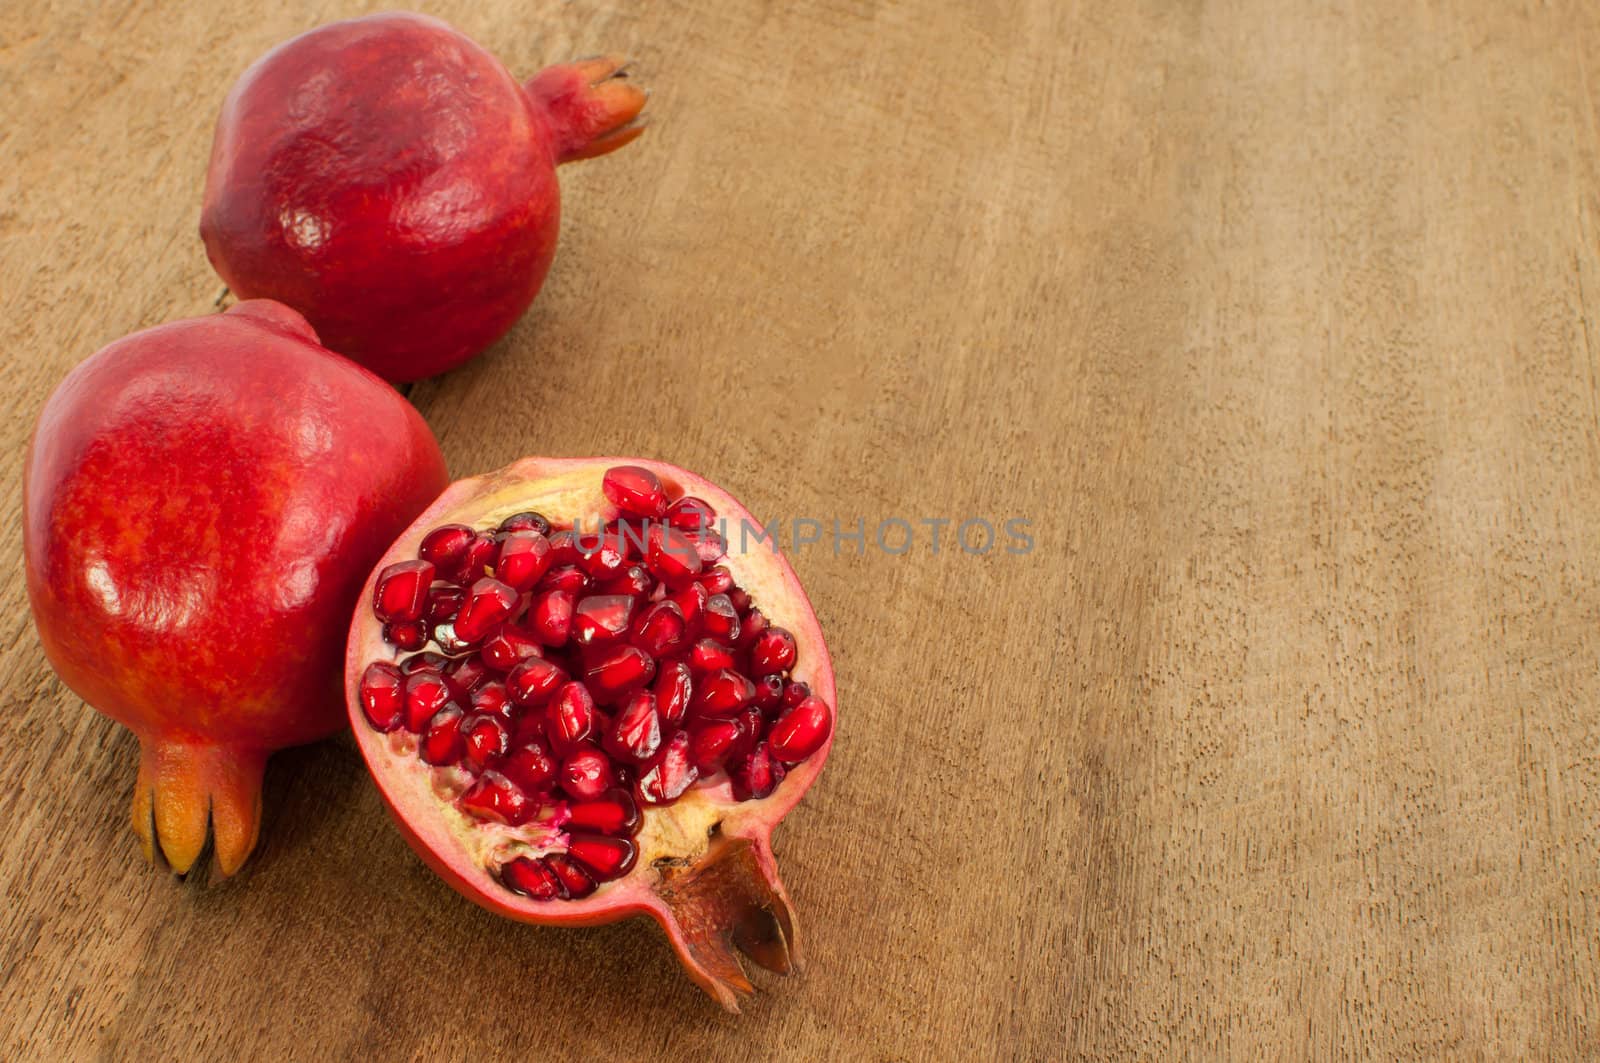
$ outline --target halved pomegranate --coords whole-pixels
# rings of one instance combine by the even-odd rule
[[[663,927],[691,978],[734,1012],[737,992],[754,992],[734,949],[771,971],[786,973],[800,962],[795,920],[770,847],[770,832],[812,784],[832,747],[835,699],[832,665],[812,608],[788,562],[760,537],[761,527],[729,494],[689,472],[663,463],[619,458],[531,459],[451,486],[398,540],[370,577],[348,644],[346,694],[358,745],[403,834],[428,864],[465,896],[496,912],[527,922],[585,925],[647,913]]]

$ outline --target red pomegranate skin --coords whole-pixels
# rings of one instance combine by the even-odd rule
[[[641,127],[627,125],[644,105],[645,94],[619,78],[620,60],[602,59],[549,68],[523,87],[489,52],[439,20],[415,14],[388,13],[329,24],[283,43],[253,64],[230,91],[218,119],[199,228],[213,266],[238,296],[278,299],[305,314],[326,345],[393,381],[408,381],[443,372],[482,351],[515,324],[539,291],[555,253],[559,224],[558,162],[610,152],[635,137]]]
[[[398,393],[367,371],[321,347],[302,317],[277,303],[243,302],[226,313],[157,326],[113,342],[70,372],[40,414],[26,463],[24,537],[27,587],[44,652],[65,682],[92,706],[138,733],[143,751],[133,822],[152,858],[158,846],[174,870],[186,872],[204,846],[210,812],[221,871],[235,871],[256,841],[261,770],[270,751],[330,736],[346,724],[341,692],[342,636],[370,566],[447,482],[443,458],[425,422]]]

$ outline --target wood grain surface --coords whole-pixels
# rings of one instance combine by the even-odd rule
[[[411,391],[460,475],[531,454],[640,453],[704,471],[762,514],[860,520],[1031,520],[1032,553],[932,551],[926,524],[906,554],[819,545],[794,553],[840,669],[841,735],[826,773],[776,836],[809,962],[730,1018],[689,984],[645,921],[577,932],[512,926],[459,900],[401,842],[347,739],[280,755],[268,770],[265,838],[247,874],[208,889],[169,881],[141,863],[125,821],[136,743],[65,690],[46,666],[25,609],[18,536],[21,454],[37,408],[69,367],[123,332],[211,309],[221,293],[195,232],[215,109],[233,78],[272,43],[367,4],[4,2],[0,14],[0,323],[6,582],[0,742],[0,1052],[8,1058],[882,1058],[1600,1058],[1600,256],[1600,7],[1582,0],[1204,0],[457,2],[427,4],[526,75],[549,61],[620,49],[653,88],[650,133],[618,156],[566,168],[562,253],[537,307],[485,358]]]

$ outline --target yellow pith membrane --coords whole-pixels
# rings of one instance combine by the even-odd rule
[[[667,465],[612,459],[579,462],[531,459],[491,476],[457,485],[397,543],[369,585],[370,607],[352,629],[352,710],[364,756],[412,843],[456,887],[497,912],[539,922],[597,922],[645,911],[664,926],[692,976],[731,1009],[734,990],[751,990],[729,946],[735,945],[763,966],[785,972],[797,961],[793,917],[770,855],[769,832],[809,786],[832,744],[833,678],[810,607],[791,571],[743,508],[717,489]],[[627,530],[608,555],[598,529]],[[572,618],[549,604],[570,588]],[[577,727],[592,696],[592,728]],[[505,782],[525,800],[507,798]]]

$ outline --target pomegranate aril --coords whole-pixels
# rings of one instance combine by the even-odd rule
[[[497,534],[507,535],[523,531],[535,531],[542,535],[548,536],[551,530],[551,526],[548,520],[543,515],[536,512],[526,511],[505,518],[497,528]]]
[[[785,683],[781,675],[771,674],[756,680],[756,694],[755,705],[767,716],[774,716],[782,706],[782,701]]]
[[[493,535],[486,533],[477,533],[467,549],[459,582],[465,587],[487,576],[489,568],[493,565],[499,549],[499,544]]]
[[[763,741],[749,755],[729,765],[728,770],[734,796],[739,800],[762,799],[770,795],[785,775],[785,768],[772,757],[767,744]]]
[[[385,639],[399,649],[409,651],[420,650],[429,640],[428,626],[418,621],[397,621],[383,625],[382,633]]]
[[[701,616],[701,626],[705,634],[725,643],[731,643],[738,637],[740,629],[739,614],[728,595],[717,594],[708,598]]]
[[[736,612],[741,617],[749,611],[751,606],[751,599],[748,592],[736,586],[727,592],[728,597]]]
[[[701,775],[709,775],[719,770],[741,735],[741,728],[738,723],[728,720],[720,720],[710,722],[690,732],[689,759]]]
[[[562,762],[558,776],[559,784],[569,798],[579,801],[590,801],[598,799],[604,792],[615,785],[615,778],[610,759],[600,749],[580,749],[570,755]]]
[[[420,619],[428,602],[429,592],[434,578],[435,566],[426,560],[412,560],[395,563],[384,568],[377,579],[374,590],[374,613],[383,621],[415,621]]]
[[[458,586],[443,584],[434,587],[430,593],[425,617],[429,623],[437,624],[452,621],[457,614],[466,597],[466,592]]]
[[[733,654],[730,648],[715,640],[707,638],[699,640],[690,648],[688,663],[691,670],[697,673],[706,673],[733,668],[734,661]]]
[[[786,684],[783,695],[782,703],[784,708],[793,708],[812,694],[806,682],[792,681]]]
[[[499,873],[500,880],[510,891],[538,900],[553,900],[564,899],[568,893],[559,878],[542,862],[526,857],[517,857],[502,866]]]
[[[678,731],[665,743],[655,759],[642,771],[635,784],[635,795],[641,803],[648,805],[668,804],[681,796],[698,779],[698,771],[689,758],[690,737],[687,732]]]
[[[706,588],[697,583],[692,583],[666,596],[671,601],[678,606],[684,617],[686,624],[691,625],[697,622],[709,598],[709,594]]]
[[[432,635],[433,639],[444,652],[453,656],[466,653],[471,647],[471,643],[457,637],[452,621],[435,625]]]
[[[655,660],[650,656],[635,646],[621,646],[610,651],[587,670],[586,678],[597,700],[609,704],[620,695],[636,687],[649,682],[655,671]]]
[[[601,530],[596,532],[574,534],[580,557],[579,565],[594,579],[604,579],[617,574],[625,568],[629,556],[620,532],[613,530]]]
[[[439,527],[430,532],[422,539],[418,552],[420,559],[433,563],[441,578],[454,582],[460,582],[461,573],[465,566],[468,551],[477,537],[474,529],[460,524],[451,524]]]
[[[637,857],[637,849],[633,842],[625,838],[596,834],[574,832],[569,835],[567,854],[600,881],[620,878],[631,870]]]
[[[718,565],[704,572],[697,581],[706,591],[708,595],[715,594],[725,594],[735,586],[734,581],[730,570],[724,566]]]
[[[567,591],[575,596],[587,589],[592,581],[586,573],[576,564],[567,564],[549,568],[537,586],[536,591],[541,592],[557,589]]]
[[[763,674],[787,672],[794,664],[796,659],[796,643],[792,634],[786,629],[774,627],[768,629],[759,637],[751,648],[751,665],[758,672]]]
[[[509,734],[503,721],[495,716],[481,715],[463,723],[465,750],[465,759],[474,771],[481,771],[494,760],[504,755],[509,745]]]
[[[491,770],[484,772],[460,798],[459,803],[464,810],[478,818],[517,826],[525,822],[535,809],[535,805],[517,785],[500,773]]]
[[[635,564],[627,567],[617,574],[607,579],[596,588],[599,593],[609,595],[627,595],[634,598],[642,598],[648,595],[657,584],[644,566]]]
[[[731,718],[746,706],[751,704],[757,695],[755,685],[744,675],[731,669],[722,669],[700,679],[696,686],[690,709],[691,715],[704,717]]]
[[[530,657],[518,664],[506,678],[506,688],[512,700],[518,705],[526,707],[536,706],[546,699],[570,678],[562,668],[550,661],[539,657]]]
[[[485,715],[494,716],[506,721],[512,718],[512,703],[506,686],[499,682],[486,682],[470,693],[470,703],[474,712]]]
[[[667,522],[676,528],[690,530],[709,526],[716,518],[716,514],[709,504],[698,498],[691,496],[684,496],[667,507],[665,515]]]
[[[663,600],[649,605],[640,613],[631,626],[629,637],[630,643],[656,658],[674,652],[686,637],[686,625],[681,611],[675,602]]]
[[[758,608],[754,608],[741,615],[741,628],[739,636],[734,643],[735,647],[741,649],[750,649],[769,630],[769,622],[763,612]]]
[[[449,705],[432,718],[419,744],[419,756],[426,763],[437,766],[448,766],[460,760],[465,749],[461,733],[463,714],[457,706]]]
[[[406,727],[413,733],[422,733],[436,714],[450,702],[453,693],[443,676],[432,670],[419,670],[406,678]]]
[[[752,704],[739,712],[733,720],[739,727],[739,733],[730,750],[730,758],[736,759],[748,756],[763,736],[763,732],[766,726],[766,721],[759,708]]]
[[[429,652],[421,652],[410,655],[400,662],[400,670],[403,674],[408,676],[419,670],[424,669],[440,673],[451,663],[451,659],[440,654]]]
[[[456,638],[468,644],[478,643],[510,617],[519,602],[518,592],[512,587],[492,577],[484,577],[474,582],[462,607],[453,624],[453,631]]]
[[[464,695],[471,693],[483,685],[488,678],[489,673],[478,656],[474,655],[455,659],[447,664],[443,671],[457,691]]]
[[[550,545],[550,564],[553,568],[578,564],[581,557],[574,532],[568,528],[547,534]]]
[[[727,554],[727,545],[723,536],[716,529],[705,528],[696,530],[679,530],[685,536],[693,547],[700,561],[702,566],[713,565]]]
[[[592,832],[621,836],[637,834],[641,820],[637,804],[631,795],[625,789],[612,788],[593,800],[569,804],[569,817],[566,826]]]
[[[531,590],[540,580],[549,566],[549,542],[538,530],[512,532],[501,542],[494,566],[496,578],[519,592]]]
[[[680,587],[693,580],[701,571],[702,561],[695,545],[684,531],[665,525],[653,524],[649,531],[646,556],[646,564],[652,574],[670,586]]]
[[[587,687],[580,682],[566,682],[557,689],[546,711],[547,733],[559,752],[565,753],[578,747],[594,733],[595,715],[594,701]]]
[[[818,750],[826,741],[832,726],[831,710],[821,698],[812,696],[806,698],[779,718],[772,726],[768,736],[768,743],[773,757],[788,764],[798,763]]]
[[[631,696],[606,735],[607,750],[621,760],[629,760],[642,763],[655,755],[661,743],[660,721],[654,695],[641,690]]]
[[[689,666],[681,661],[670,661],[662,664],[653,688],[658,715],[664,725],[676,725],[686,717],[693,690]]]
[[[572,639],[580,645],[609,642],[614,641],[626,634],[634,605],[634,598],[623,595],[594,595],[579,599],[574,608],[571,633]]]
[[[652,471],[639,466],[626,465],[609,468],[602,478],[602,492],[621,511],[630,515],[648,518],[660,518],[666,511],[665,493],[659,477]]]
[[[497,769],[526,793],[534,793],[544,790],[554,782],[559,766],[542,743],[535,741],[526,741],[506,755]]]
[[[565,854],[552,854],[543,858],[543,863],[548,870],[560,883],[564,891],[564,899],[573,900],[581,899],[593,893],[597,887],[597,883],[583,867]]]
[[[499,628],[482,646],[479,656],[485,666],[502,673],[509,672],[527,658],[543,656],[542,645],[531,631],[507,623]]]
[[[530,626],[537,638],[547,646],[560,646],[568,641],[572,624],[574,600],[572,592],[557,589],[545,592],[534,598]]]
[[[371,663],[364,673],[359,685],[359,697],[365,716],[373,728],[382,732],[388,732],[398,727],[403,718],[405,706],[404,678],[399,668],[390,663],[380,661]]]

